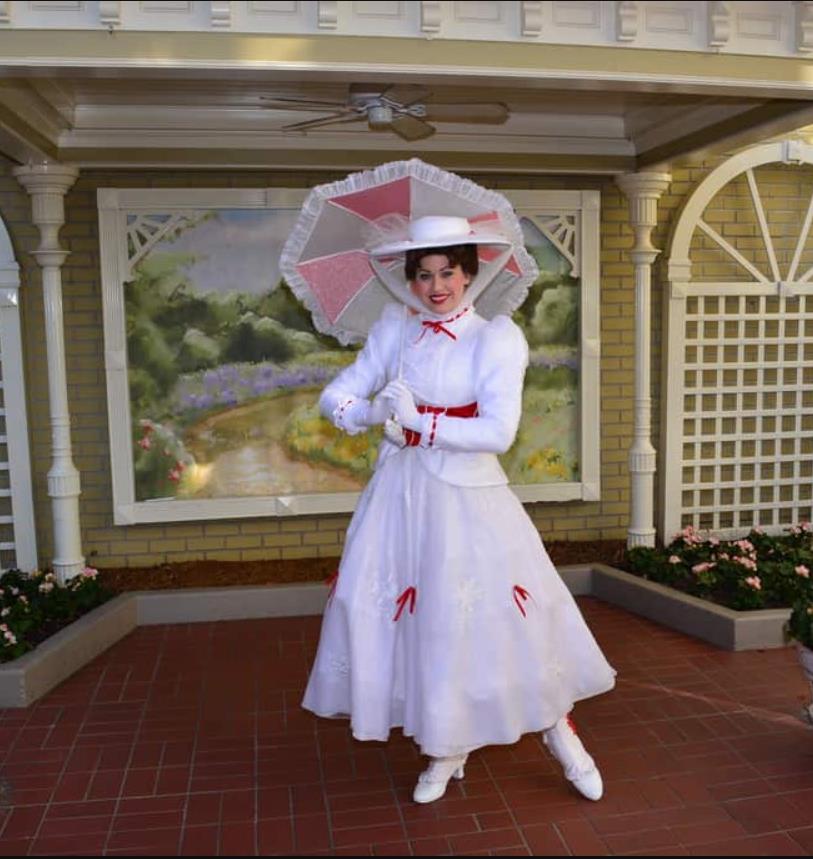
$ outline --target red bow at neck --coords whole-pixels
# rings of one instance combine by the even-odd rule
[[[428,330],[432,330],[435,334],[443,332],[453,340],[457,339],[456,335],[445,326],[452,323],[467,313],[470,308],[468,307],[449,319],[441,320],[425,320],[421,323],[424,329],[421,335],[418,339],[421,340]]]

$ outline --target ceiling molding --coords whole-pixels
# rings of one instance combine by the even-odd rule
[[[32,77],[27,79],[27,84],[50,110],[58,114],[62,125],[67,128],[72,127],[75,121],[75,111],[76,103],[69,90],[60,78],[46,77]],[[59,119],[54,122],[55,127],[59,126]]]
[[[70,127],[70,122],[23,79],[0,81],[0,104],[13,113],[21,123],[28,125],[40,136],[55,143],[60,133]]]
[[[695,105],[686,109],[671,109],[667,108],[650,117],[647,126],[639,121],[637,129],[634,122],[627,125],[628,131],[638,153],[653,151],[674,141],[684,140],[690,135],[705,136],[706,143],[718,136],[723,123],[729,123],[728,127],[743,126],[749,130],[757,111],[761,110],[764,106],[756,103],[722,104],[709,100],[712,103]]]
[[[60,141],[59,152],[71,151],[73,159],[87,151],[107,150],[112,160],[118,152],[131,151],[134,147],[143,152],[145,163],[155,151],[216,150],[224,154],[257,151],[279,152],[293,149],[312,152],[345,148],[379,152],[383,156],[403,148],[405,142],[396,135],[383,132],[323,133],[318,136],[300,137],[280,132],[236,133],[225,131],[208,131],[204,134],[180,134],[168,130],[159,132],[152,130],[109,130],[91,134],[79,132],[63,135]],[[592,137],[574,137],[483,136],[475,132],[466,134],[442,134],[422,141],[420,146],[413,145],[412,154],[433,155],[444,152],[467,151],[473,154],[535,155],[552,153],[577,156],[635,156],[633,144],[625,138],[607,139]]]
[[[114,153],[107,149],[78,151],[66,150],[59,151],[62,161],[76,164],[84,169],[132,169],[137,170],[186,169],[232,170],[236,169],[325,170],[339,173],[376,166],[382,162],[381,150],[290,150],[225,153],[220,150],[157,150],[149,153],[150,159],[145,161],[145,154],[141,149],[121,150]],[[522,154],[455,152],[432,153],[433,164],[446,169],[478,173],[566,174],[611,175],[635,169],[635,159],[630,156],[611,156],[593,155],[589,157],[557,154]],[[385,152],[387,160],[409,159],[418,155],[413,148]]]
[[[17,115],[0,104],[0,152],[8,158],[19,164],[51,160],[59,160],[58,149],[54,143],[41,135],[35,129],[21,121]]]
[[[697,158],[719,153],[762,141],[770,137],[792,131],[813,123],[813,104],[806,102],[787,103],[769,102],[749,111],[723,120],[711,127],[689,133],[640,153],[637,158],[637,169],[649,169],[678,159]]]
[[[603,82],[617,89],[644,91],[671,91],[752,96],[757,92],[774,97],[813,98],[813,85],[808,58],[692,53],[613,46],[545,45],[542,51],[537,43],[476,42],[457,40],[329,36],[271,36],[224,32],[210,33],[124,32],[117,30],[112,33],[80,31],[20,31],[0,33],[0,72],[11,74],[65,70],[97,74],[170,78],[175,75],[220,78],[225,73],[255,77],[259,71],[283,79],[370,79],[385,83],[388,79],[474,83],[488,77],[490,82],[539,88],[565,86],[589,88]]]

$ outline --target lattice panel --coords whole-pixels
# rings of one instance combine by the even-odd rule
[[[811,518],[813,475],[813,294],[789,298],[767,295],[701,296],[687,298],[684,337],[681,524],[718,531],[749,528],[754,525],[775,528]]]
[[[141,214],[128,216],[126,231],[128,279],[132,276],[132,271],[135,266],[155,245],[175,231],[191,224],[201,219],[201,215],[175,212],[171,214]]]
[[[578,227],[576,215],[559,214],[552,217],[540,216],[534,219],[534,223],[549,240],[562,254],[570,264],[572,277],[579,277],[581,273],[579,267],[579,251],[577,245]]]

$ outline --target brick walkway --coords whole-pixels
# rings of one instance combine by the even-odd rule
[[[320,625],[318,617],[140,628],[30,709],[0,711],[0,854],[174,854],[525,855],[667,854],[672,855],[810,855],[813,850],[813,731],[797,717],[807,691],[792,649],[734,654],[721,651],[586,597],[579,604],[620,678],[616,691],[577,706],[576,718],[589,749],[599,761],[606,784],[605,799],[594,804],[573,793],[537,736],[528,736],[515,746],[490,748],[473,754],[463,783],[452,783],[445,798],[428,806],[414,806],[409,795],[422,764],[412,744],[395,732],[389,744],[352,742],[345,723],[314,719],[297,706]]]

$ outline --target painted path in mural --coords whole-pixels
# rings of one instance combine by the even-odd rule
[[[278,495],[295,493],[360,491],[366,484],[348,473],[325,464],[292,459],[282,441],[286,420],[294,409],[314,402],[319,392],[300,390],[234,408],[208,417],[188,429],[184,441],[198,464],[203,464],[205,479],[198,487],[187,487],[177,498],[201,498]]]

